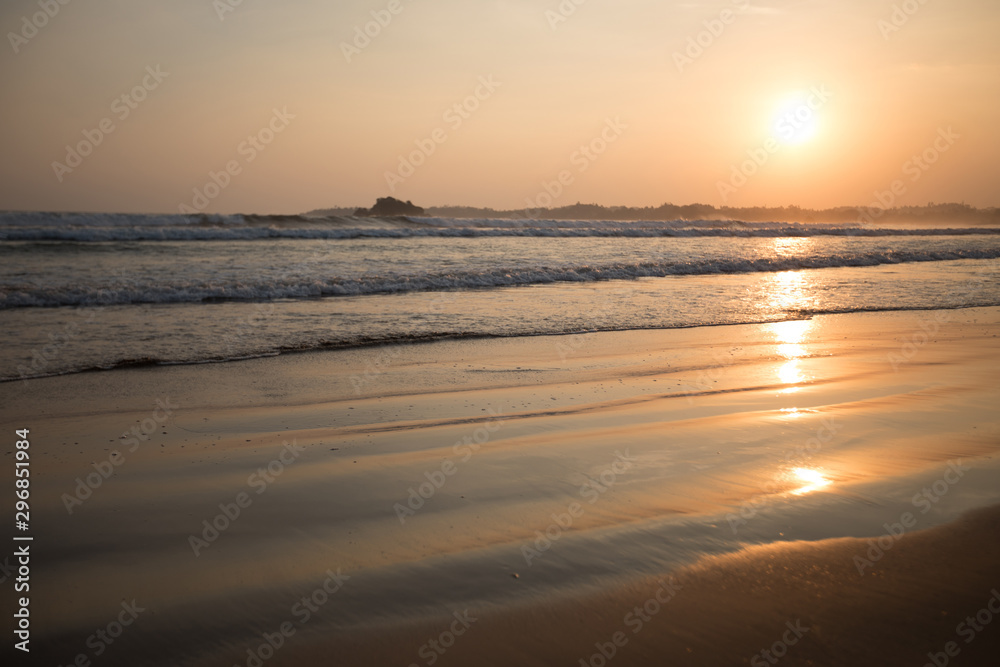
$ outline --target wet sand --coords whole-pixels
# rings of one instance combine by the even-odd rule
[[[383,665],[599,665],[620,631],[610,664],[773,664],[761,655],[798,628],[796,643],[777,648],[781,664],[922,664],[953,640],[959,652],[949,664],[983,664],[997,652],[1000,618],[966,642],[955,626],[987,605],[1000,580],[997,509],[1000,498],[998,378],[1000,373],[1000,308],[949,311],[836,315],[780,324],[468,341],[304,354],[216,365],[127,369],[0,385],[4,427],[32,429],[32,646],[51,664],[71,664],[77,656],[108,665],[364,664]],[[659,609],[640,625],[626,614],[658,595]],[[899,539],[884,534],[902,525]]]

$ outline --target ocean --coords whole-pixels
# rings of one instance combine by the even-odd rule
[[[814,314],[1000,305],[1000,229],[764,223],[717,220],[651,222],[319,217],[232,215],[160,215],[0,212],[0,319],[6,340],[0,382],[132,365],[208,363],[327,348],[345,348],[452,338],[548,335],[782,321],[808,318]]]

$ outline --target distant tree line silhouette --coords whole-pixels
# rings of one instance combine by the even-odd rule
[[[963,224],[1000,225],[1000,208],[976,208],[963,203],[930,203],[925,206],[909,206],[874,210],[866,207],[846,206],[816,210],[795,206],[773,207],[718,207],[708,204],[678,205],[667,203],[657,207],[631,207],[576,203],[572,205],[546,209],[503,210],[463,206],[443,206],[426,208],[423,214],[429,217],[462,218],[587,220],[672,220],[727,219],[754,222],[851,223],[873,219],[875,223],[896,222],[959,223]],[[356,208],[347,207],[314,210],[306,214],[314,216],[342,216],[355,214]]]

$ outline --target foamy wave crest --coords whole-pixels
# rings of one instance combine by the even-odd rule
[[[298,239],[332,240],[357,238],[474,237],[612,237],[635,238],[676,237],[786,237],[853,236],[864,237],[1000,235],[1000,228],[956,228],[894,229],[843,225],[760,222],[753,223],[729,220],[663,221],[658,222],[580,221],[519,219],[372,218],[259,215],[155,215],[64,213],[0,213],[0,240],[17,241],[109,242]]]
[[[718,259],[701,261],[622,264],[552,268],[545,267],[412,275],[367,276],[356,278],[317,278],[307,281],[290,279],[252,284],[224,284],[189,282],[131,286],[127,288],[97,289],[82,287],[42,288],[31,285],[8,286],[0,296],[0,309],[24,307],[88,306],[151,303],[190,303],[231,300],[258,301],[364,295],[418,291],[496,288],[559,282],[583,282],[683,275],[731,274],[839,267],[859,267],[906,263],[975,259],[992,259],[1000,257],[1000,248],[980,250],[959,250],[928,252],[901,251],[775,259],[737,260]]]
[[[330,232],[329,238],[338,238],[337,229],[345,224],[364,227],[365,223],[356,219],[330,218],[312,219],[300,216],[217,215],[209,214],[188,215],[166,214],[60,213],[37,212],[0,212],[0,240],[15,241],[45,241],[100,242],[228,240],[282,238],[323,238],[309,232],[319,226]]]
[[[4,228],[48,228],[69,227],[73,228],[130,227],[148,227],[181,226],[203,224],[221,225],[226,224],[244,224],[244,217],[240,215],[218,215],[208,214],[190,215],[168,214],[131,214],[72,212],[0,212],[0,225]]]

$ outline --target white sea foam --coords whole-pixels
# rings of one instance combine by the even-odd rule
[[[720,220],[672,221],[580,221],[517,219],[460,219],[426,218],[364,219],[345,217],[309,218],[298,216],[88,214],[84,213],[9,213],[0,213],[0,240],[17,241],[112,242],[296,239],[334,240],[359,238],[480,237],[612,237],[635,238],[678,237],[737,237],[754,238],[848,236],[866,237],[1000,235],[1000,228],[933,228],[911,229],[869,227],[853,225],[809,224]]]
[[[367,276],[351,278],[288,278],[250,283],[189,282],[179,277],[168,283],[123,288],[47,287],[32,285],[7,286],[0,295],[0,309],[27,307],[84,306],[153,303],[189,303],[230,300],[255,301],[348,296],[434,290],[481,289],[561,282],[584,282],[689,275],[735,274],[838,267],[864,267],[892,264],[970,259],[992,259],[1000,257],[1000,248],[974,250],[861,252],[856,254],[818,255],[786,258],[734,259],[714,258],[697,261],[628,263],[564,267],[498,268],[486,271]]]

